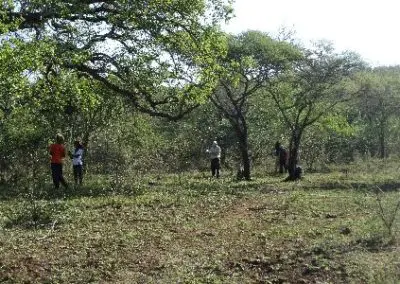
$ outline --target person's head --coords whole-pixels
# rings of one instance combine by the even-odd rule
[[[57,144],[63,144],[64,142],[64,136],[62,134],[58,133],[59,134],[56,134],[55,140]]]
[[[217,146],[218,144],[216,140],[214,140],[212,144],[213,146]]]
[[[83,147],[81,140],[78,138],[76,140],[75,138],[74,144],[75,148],[79,148]]]

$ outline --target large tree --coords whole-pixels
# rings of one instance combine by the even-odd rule
[[[25,111],[28,104],[26,98],[30,96],[30,83],[24,71],[29,67],[32,54],[25,52],[23,48],[15,44],[5,43],[0,46],[0,183],[6,180],[6,173],[11,167],[15,153],[16,148],[21,145],[19,142],[28,138],[32,132],[27,130],[31,125],[27,126],[27,123],[22,123],[18,127],[16,121],[22,117],[26,117]],[[25,137],[21,136],[23,132]]]
[[[61,68],[71,68],[88,75],[100,81],[108,88],[128,99],[135,109],[153,115],[178,118],[196,107],[199,98],[206,96],[213,87],[216,79],[214,70],[215,60],[224,50],[224,46],[221,42],[217,22],[228,19],[231,12],[228,0],[194,0],[189,2],[185,0],[129,1],[116,0],[88,1],[77,0],[61,1],[35,0],[2,1],[0,16],[0,34],[2,38],[16,37],[25,41],[39,41],[45,45],[47,72]]]
[[[261,90],[269,86],[270,80],[282,74],[290,66],[293,60],[300,58],[301,54],[294,46],[286,42],[275,40],[264,33],[256,31],[250,31],[234,36],[230,36],[228,42],[228,51],[227,56],[221,59],[220,63],[222,68],[218,86],[211,96],[211,101],[223,114],[230,122],[237,137],[243,170],[244,179],[250,179],[250,158],[249,153],[248,124],[247,117],[252,108],[249,98],[257,94],[261,94]]]
[[[372,155],[377,155],[382,159],[388,156],[387,148],[390,125],[391,118],[398,117],[400,98],[399,94],[400,90],[400,81],[399,77],[400,71],[399,67],[377,67],[372,70],[368,70],[359,74],[358,81],[362,90],[358,100],[354,103],[355,111],[353,113],[357,112],[354,118],[355,122],[361,130],[365,150]]]
[[[337,105],[350,99],[358,90],[351,82],[351,76],[363,67],[363,63],[356,54],[347,52],[341,53],[337,53],[329,43],[321,42],[316,45],[314,49],[304,49],[304,58],[296,62],[293,67],[292,72],[287,73],[274,82],[274,86],[269,89],[271,96],[280,112],[290,133],[289,152],[289,175],[288,180],[293,180],[296,178],[295,169],[298,163],[299,151],[302,137],[306,128],[314,124],[326,115],[330,114]]]

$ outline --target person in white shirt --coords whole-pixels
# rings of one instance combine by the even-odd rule
[[[211,162],[211,169],[212,177],[216,177],[219,178],[220,174],[220,165],[221,149],[217,142],[218,141],[213,141],[211,148],[206,151],[210,156]]]
[[[81,185],[83,180],[83,160],[84,148],[80,140],[76,139],[74,143],[75,149],[74,148],[74,153],[71,153],[71,151],[69,151],[69,155],[72,160],[73,169],[73,173],[75,182],[75,185]]]

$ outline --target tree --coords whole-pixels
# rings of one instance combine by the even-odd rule
[[[30,173],[29,167],[39,170],[43,166],[48,166],[47,151],[48,141],[58,130],[65,134],[71,144],[73,139],[80,135],[87,144],[92,133],[107,125],[112,119],[116,119],[116,109],[123,103],[102,86],[101,82],[86,77],[79,76],[78,73],[62,69],[49,71],[45,65],[40,64],[45,58],[46,44],[42,42],[24,42],[13,39],[0,45],[0,168],[0,182],[23,181],[25,176]]]
[[[67,141],[71,141],[78,136],[82,138],[87,147],[92,133],[97,131],[101,128],[107,126],[112,119],[117,119],[120,113],[126,110],[121,110],[123,103],[120,99],[115,97],[111,91],[104,87],[102,83],[90,78],[79,76],[78,72],[65,71],[61,71],[57,73],[47,73],[44,77],[37,80],[32,87],[34,93],[30,101],[34,105],[37,112],[51,127],[54,130],[58,129],[67,134]]]
[[[197,107],[200,100],[210,92],[216,83],[215,68],[216,59],[225,49],[221,43],[217,23],[230,17],[231,11],[228,0],[194,0],[189,3],[183,0],[131,1],[116,0],[112,1],[56,1],[38,0],[34,1],[16,0],[17,1],[2,1],[0,17],[1,22],[0,29],[4,38],[15,35],[24,41],[38,41],[47,43],[47,57],[44,62],[48,69],[69,68],[90,76],[101,82],[109,89],[130,101],[135,109],[145,113],[177,119]]]
[[[277,79],[269,90],[272,98],[280,112],[291,134],[289,145],[289,175],[288,180],[292,180],[296,179],[295,170],[298,163],[298,157],[302,136],[306,128],[312,125],[326,115],[330,113],[340,103],[351,99],[353,94],[357,92],[357,88],[352,88],[351,80],[351,76],[361,69],[363,65],[358,56],[352,53],[345,52],[339,54],[335,52],[331,45],[321,42],[312,50],[304,50],[304,58],[298,61],[294,64],[292,72],[287,73]]]
[[[390,118],[394,117],[398,112],[399,108],[400,99],[399,95],[400,87],[399,73],[400,71],[398,67],[379,67],[372,70],[368,70],[359,74],[357,78],[362,90],[355,107],[358,111],[357,118],[359,126],[363,126],[363,137],[367,140],[366,143],[368,150],[372,155],[377,154],[382,159],[388,156],[387,145],[387,141],[389,129],[389,124]]]
[[[333,111],[314,123],[308,127],[306,132],[302,136],[302,143],[301,156],[302,164],[306,166],[306,171],[312,171],[316,170],[316,166],[322,166],[328,163],[347,163],[353,161],[355,157],[355,145],[357,129],[355,125],[351,124],[347,115],[350,107],[347,103],[337,107]]]
[[[26,144],[26,140],[31,136],[33,128],[23,123],[19,127],[17,121],[20,122],[25,115],[27,103],[26,98],[30,93],[30,83],[24,71],[29,67],[32,54],[24,52],[23,48],[15,43],[10,42],[0,45],[0,183],[7,181],[7,172],[11,169],[16,152],[14,150],[22,143]]]
[[[249,98],[268,86],[271,79],[279,75],[287,69],[290,65],[291,61],[300,57],[300,52],[292,45],[286,42],[281,42],[270,38],[267,34],[256,31],[249,31],[236,36],[230,36],[228,39],[228,49],[227,56],[221,59],[220,63],[222,69],[218,87],[217,87],[210,98],[213,103],[230,122],[236,135],[243,168],[243,174],[245,179],[250,179],[250,164],[247,115],[251,110],[251,106],[249,102]]]

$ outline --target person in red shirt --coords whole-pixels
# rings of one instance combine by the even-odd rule
[[[57,134],[55,140],[56,143],[50,145],[49,150],[49,152],[51,156],[51,169],[53,182],[55,189],[59,188],[60,182],[66,189],[68,186],[63,176],[63,162],[66,153],[64,143],[64,138],[61,134]]]

